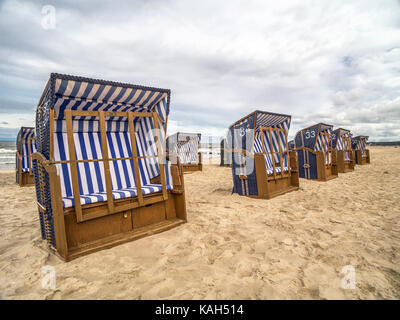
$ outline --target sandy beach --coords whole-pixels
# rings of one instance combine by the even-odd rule
[[[232,186],[231,169],[212,165],[205,165],[203,171],[185,175],[188,223],[169,231],[105,250],[65,263],[52,254],[41,239],[34,187],[19,188],[16,184],[14,170],[0,170],[0,298],[5,299],[400,299],[400,147],[371,147],[371,165],[357,166],[354,172],[343,174],[329,182],[300,181],[300,190],[269,200],[258,200],[231,194]],[[56,271],[56,291],[41,288],[42,268],[46,265],[54,266]],[[355,267],[356,289],[343,289],[341,285],[344,275],[340,273],[346,264]]]

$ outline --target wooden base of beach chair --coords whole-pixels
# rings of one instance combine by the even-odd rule
[[[336,160],[338,173],[345,173],[350,172],[354,170],[354,166],[355,162],[354,157],[354,152],[350,152],[349,150],[349,156],[350,160],[345,160],[344,153],[344,151],[342,150],[337,150],[337,156]]]
[[[317,181],[328,181],[338,177],[338,170],[336,162],[335,156],[332,157],[332,164],[328,166],[326,164],[326,156],[324,152],[320,151],[318,151],[317,153],[316,151],[317,171]]]
[[[74,208],[70,208],[64,209],[62,215],[55,215],[54,218],[56,233],[57,254],[65,261],[69,261],[83,255],[118,245],[127,242],[165,231],[178,226],[186,222],[186,211],[184,194],[168,192],[168,200],[162,201],[162,195],[156,194],[152,194],[144,197],[144,200],[150,202],[154,201],[154,203],[93,219],[78,223],[76,217]],[[96,203],[82,206],[83,213],[86,214],[107,210],[107,203]],[[136,200],[129,198],[115,201],[116,208],[134,204]]]
[[[289,171],[284,171],[283,173],[279,173],[267,175],[265,160],[264,154],[260,153],[256,153],[254,157],[255,162],[255,166],[257,181],[258,195],[250,197],[257,198],[270,199],[275,197],[289,192],[299,190],[299,176],[298,171],[297,156],[296,152],[290,152],[290,167]]]
[[[107,201],[81,205],[81,220],[78,222],[78,214],[75,207],[63,208],[60,184],[60,180],[55,165],[47,165],[44,157],[36,153],[33,158],[37,161],[38,175],[38,182],[40,186],[41,200],[43,204],[37,203],[41,218],[44,223],[44,232],[49,244],[55,243],[55,250],[58,256],[67,261],[92,252],[111,247],[147,236],[165,231],[184,223],[187,221],[184,187],[184,179],[182,171],[179,165],[171,165],[171,172],[173,183],[173,190],[168,190],[165,195],[161,192],[143,195],[142,199],[135,197],[113,200],[112,212]],[[47,199],[48,193],[43,185],[47,174],[50,182],[51,199]],[[47,212],[48,208],[45,204],[51,201],[51,214]],[[155,183],[161,179],[156,177],[150,182]]]
[[[34,176],[32,173],[28,172],[22,172],[19,176],[19,186],[23,187],[26,186],[33,186],[34,184]]]
[[[365,150],[367,155],[366,157],[362,157],[362,151],[360,150],[355,150],[356,154],[356,163],[357,165],[361,165],[370,164],[370,151],[371,150],[367,149]]]
[[[57,255],[61,258],[67,262],[79,257],[85,255],[98,251],[109,248],[128,242],[132,241],[137,240],[144,237],[149,236],[166,231],[176,227],[186,222],[181,219],[169,219],[141,227],[137,227],[131,230],[124,232],[120,232],[114,235],[103,237],[101,239],[85,243],[76,248],[71,248],[68,257],[63,257],[56,251]]]
[[[83,255],[118,245],[127,242],[165,231],[178,226],[186,222],[186,212],[184,194],[176,194],[169,192],[167,201],[162,201],[162,196],[158,195],[150,195],[144,198],[148,200],[160,201],[155,203],[113,214],[99,218],[78,223],[73,208],[64,210],[64,225],[65,241],[67,252],[63,252],[57,248],[57,252],[60,257],[66,261],[69,261]],[[95,204],[82,207],[83,211],[107,209],[107,204],[103,204],[99,205]],[[131,204],[134,200],[126,199],[122,199],[115,204],[122,207],[127,204]]]

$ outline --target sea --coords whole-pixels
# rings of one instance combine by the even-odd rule
[[[0,170],[5,169],[15,169],[16,165],[16,159],[15,161],[16,153],[16,142],[14,141],[0,141]]]

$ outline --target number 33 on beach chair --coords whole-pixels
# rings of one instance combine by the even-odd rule
[[[179,164],[172,164],[165,159],[165,139],[170,100],[170,90],[145,87],[52,73],[38,104],[36,117],[37,151],[33,156],[33,162],[37,199],[43,237],[58,254],[67,261],[82,255],[170,229],[186,222],[186,213],[183,175]]]

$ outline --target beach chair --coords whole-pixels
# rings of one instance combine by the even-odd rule
[[[368,140],[369,136],[357,136],[353,138],[352,139],[352,148],[355,152],[355,162],[357,165],[361,165],[370,164],[370,150],[366,148],[366,144]]]
[[[172,163],[176,163],[178,158],[184,172],[202,171],[202,155],[199,151],[199,145],[201,138],[201,133],[186,133],[178,132],[174,134],[167,137],[167,141],[168,155]]]
[[[34,185],[34,177],[32,169],[32,154],[36,152],[36,144],[35,131],[33,127],[21,127],[21,128],[17,136],[17,140],[16,145],[17,149],[16,154],[16,183],[20,186],[27,186]]]
[[[258,198],[268,199],[291,191],[298,190],[299,186],[299,179],[297,165],[297,157],[295,152],[290,152],[288,148],[288,133],[292,116],[261,111],[255,111],[230,126],[228,138],[232,147],[231,155],[232,159],[233,193]]]
[[[228,144],[227,139],[222,139],[220,143],[220,166],[224,166],[231,167],[231,158],[230,153],[231,153],[230,149],[231,149]]]
[[[355,163],[354,157],[354,153],[352,149],[351,142],[351,135],[350,131],[342,128],[337,128],[339,129],[334,130],[332,134],[332,139],[333,149],[336,150],[336,157],[337,169],[339,173],[344,173],[353,171]]]
[[[170,229],[186,222],[186,213],[183,175],[178,165],[165,160],[165,139],[170,100],[170,90],[147,87],[52,73],[39,102],[36,115],[37,153],[33,154],[33,169],[35,177],[36,192],[43,236],[60,257],[67,261],[86,254]]]
[[[321,181],[327,181],[332,179],[338,177],[338,172],[336,162],[336,154],[332,144],[332,128],[333,126],[321,123],[317,124],[304,129],[303,129],[296,133],[295,140],[295,145],[298,157],[299,173],[301,178],[311,179]]]

